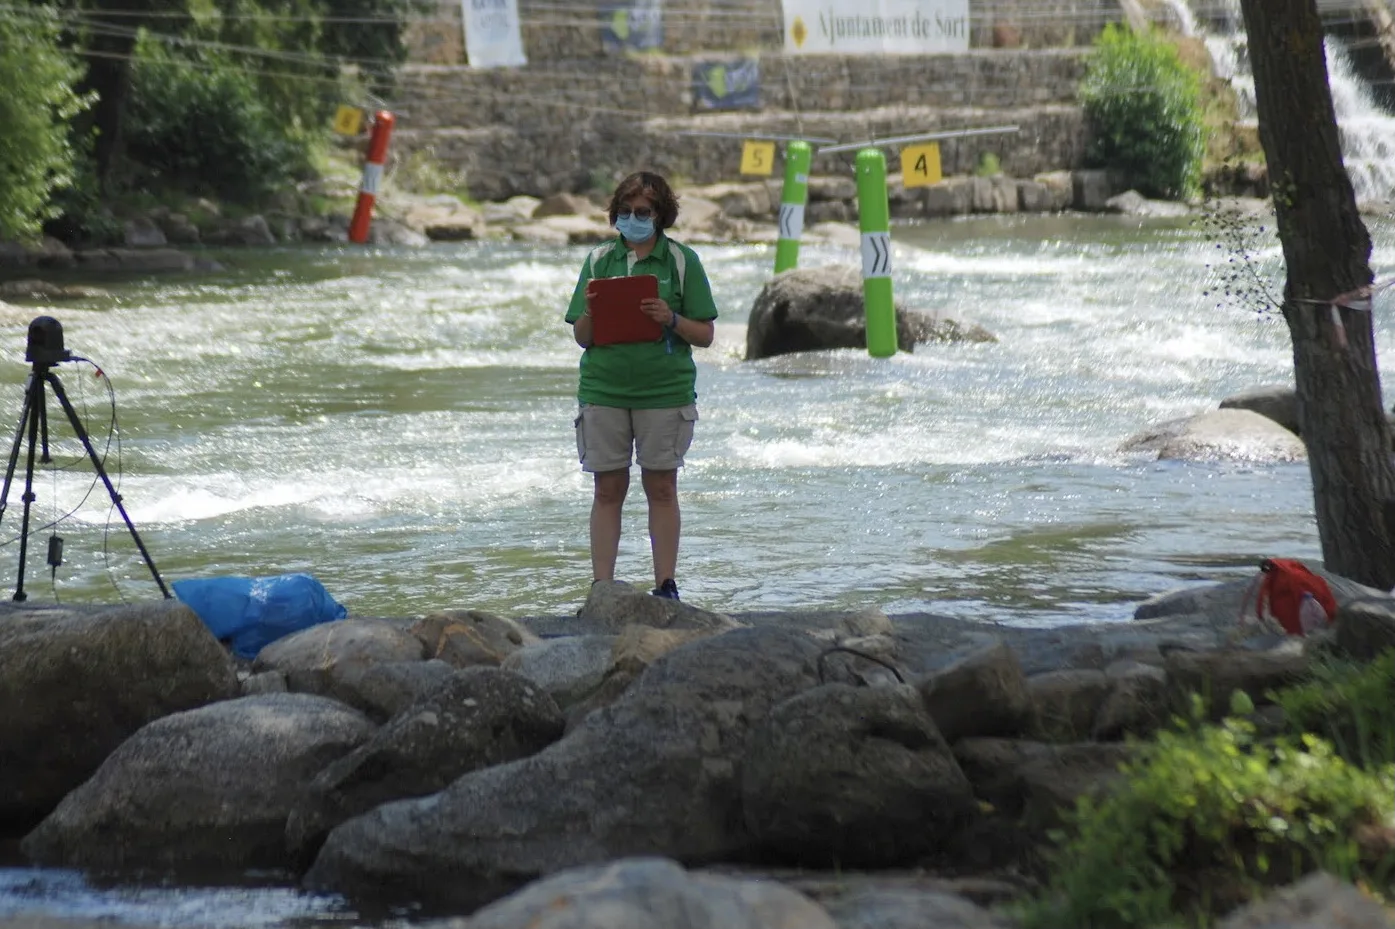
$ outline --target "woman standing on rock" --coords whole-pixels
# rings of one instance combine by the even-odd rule
[[[609,219],[619,235],[588,253],[564,319],[573,326],[575,341],[585,349],[580,360],[579,413],[574,423],[582,470],[594,474],[594,493],[589,525],[593,580],[613,580],[621,529],[621,512],[629,486],[632,449],[639,464],[647,505],[655,584],[653,595],[678,600],[675,580],[681,521],[677,493],[677,472],[690,445],[698,415],[696,405],[696,368],[690,348],[711,346],[717,313],[706,274],[695,251],[665,235],[678,216],[677,198],[662,176],[641,170],[620,182],[609,203]],[[642,299],[639,310],[663,330],[659,339],[593,345],[595,297],[592,280],[653,274],[658,279],[658,296]]]

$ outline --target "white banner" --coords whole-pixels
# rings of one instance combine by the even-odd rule
[[[471,67],[484,68],[507,66],[521,66],[527,63],[522,43],[521,28],[516,0],[462,0],[462,6],[467,62]]]
[[[967,51],[969,46],[969,19],[968,0],[782,0],[785,32],[785,50],[790,53],[817,54],[923,54]]]

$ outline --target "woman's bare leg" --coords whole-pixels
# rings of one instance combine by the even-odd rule
[[[648,502],[648,522],[656,588],[665,580],[675,578],[681,526],[681,517],[677,494],[677,469],[659,471],[642,469],[642,485]]]
[[[589,526],[593,579],[598,580],[613,580],[621,531],[621,515],[629,484],[630,472],[625,469],[594,473],[594,494]]]

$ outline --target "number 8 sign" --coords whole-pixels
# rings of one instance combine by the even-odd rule
[[[740,174],[745,175],[769,175],[773,173],[775,146],[775,142],[763,142],[747,140],[743,144],[740,167]]]

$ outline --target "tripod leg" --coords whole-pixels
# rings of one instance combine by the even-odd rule
[[[124,507],[120,497],[106,473],[85,429],[70,402],[57,376],[50,371],[45,376],[75,432],[82,443],[97,473],[103,482],[113,503],[120,513],[141,555],[163,595],[168,600],[171,596],[154,563]],[[33,427],[31,427],[31,442],[30,453],[31,469],[34,451],[33,446]]]
[[[28,420],[28,449],[22,512],[19,557],[16,579],[16,587],[12,598],[16,603],[28,599],[23,587],[27,552],[27,547],[32,504],[35,498],[32,488],[36,449],[39,443],[39,423],[47,420],[42,411],[43,403],[43,380],[36,369],[35,374],[31,376],[31,386],[29,392],[30,414]],[[45,434],[44,441],[46,447],[47,438]]]
[[[8,464],[2,487],[0,487],[0,520],[2,520],[6,508],[13,479],[27,422],[31,412],[32,386],[36,379],[32,372],[25,386],[24,400],[19,421],[8,460]]]

